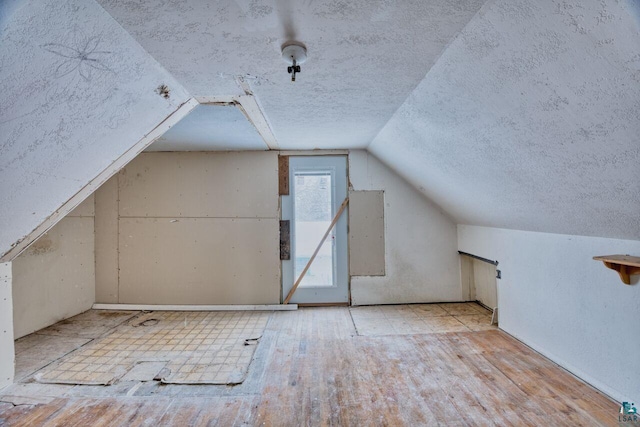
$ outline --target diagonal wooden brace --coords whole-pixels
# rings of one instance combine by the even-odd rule
[[[339,219],[344,210],[349,202],[348,196],[343,202],[337,212],[324,235],[315,250],[305,267],[291,289],[284,301],[283,304],[288,304],[294,293],[309,269],[316,256],[330,233],[333,228]]]

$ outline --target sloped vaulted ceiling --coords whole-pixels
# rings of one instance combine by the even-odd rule
[[[266,0],[209,2],[194,0],[189,2],[100,0],[104,7],[152,54],[196,96],[238,92],[235,76],[245,76],[260,101],[282,147],[294,149],[366,147],[462,223],[548,232],[640,239],[640,49],[638,1],[604,0],[375,1],[316,0],[312,1]],[[280,46],[290,36],[308,44],[310,58],[296,84],[289,83],[279,54]]]
[[[147,1],[99,0],[103,6],[153,56],[195,96],[241,94],[235,78],[243,75],[261,103],[282,149],[344,148],[365,148],[416,86],[450,41],[471,19],[486,0],[347,0],[234,0]],[[281,44],[294,38],[307,45],[309,57],[295,83],[290,82],[281,54]]]
[[[189,98],[187,92],[116,22],[94,0],[34,0],[5,3],[10,7],[4,12],[0,48],[0,173],[0,255],[4,254],[15,244],[39,226],[90,181],[133,146]],[[170,98],[165,98],[156,93],[156,88],[164,83],[170,90]]]
[[[528,1],[498,0],[488,4],[464,29],[371,144],[369,150],[405,177],[462,223],[528,230],[640,240],[640,43],[638,3],[631,1]]]
[[[14,0],[0,3],[0,94],[0,254],[18,241],[189,99],[189,94],[197,96],[237,95],[243,93],[236,80],[242,76],[258,99],[282,149],[367,148],[463,223],[559,233],[640,239],[640,43],[638,1],[628,0],[428,0],[312,0],[230,0],[226,1],[118,0],[56,1]],[[307,44],[310,57],[297,81],[292,85],[280,56],[280,45],[293,37]],[[161,83],[172,89],[168,100],[154,92]]]

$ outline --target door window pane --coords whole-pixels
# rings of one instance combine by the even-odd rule
[[[295,253],[294,262],[295,280],[299,277],[331,222],[332,218],[332,178],[330,172],[314,173],[297,172],[295,176],[294,227],[295,243],[294,247]],[[333,229],[322,246],[310,268],[299,286],[304,287],[330,287],[334,285],[334,246],[335,232]]]

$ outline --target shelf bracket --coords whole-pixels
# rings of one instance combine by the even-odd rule
[[[624,284],[631,285],[631,280],[630,275],[640,274],[640,257],[635,257],[628,255],[608,255],[606,256],[594,256],[592,259],[602,261],[606,267],[615,271],[619,274],[621,280]]]

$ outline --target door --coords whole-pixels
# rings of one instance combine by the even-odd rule
[[[283,299],[286,297],[308,262],[347,195],[347,156],[290,156],[289,161],[289,195],[282,197],[282,220],[290,220],[290,260],[283,260]],[[291,303],[308,304],[333,303],[349,303],[347,239],[347,221],[348,209],[345,209],[330,233],[291,299]]]

